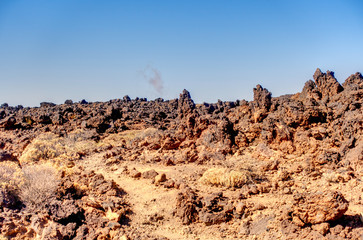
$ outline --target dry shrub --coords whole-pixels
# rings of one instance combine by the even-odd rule
[[[6,162],[0,162],[0,186],[10,185],[12,186],[16,186],[17,184],[17,180],[20,174],[20,169],[18,165],[16,163],[8,161],[4,161]]]
[[[111,134],[101,141],[100,141],[99,145],[101,146],[106,145],[110,145],[116,147],[123,146],[123,144],[132,144],[133,142],[137,142],[149,137],[154,137],[152,138],[160,137],[161,133],[160,134],[161,131],[155,128],[148,128],[144,130],[127,130],[120,133],[115,134]]]
[[[69,159],[76,158],[95,149],[96,144],[90,137],[88,133],[82,130],[77,130],[64,137],[60,137],[54,134],[50,133],[46,133],[41,135],[34,140],[27,146],[19,160],[22,165],[26,163],[32,163],[37,162],[41,160],[48,160],[50,159],[62,161]]]
[[[1,162],[0,165],[0,206],[3,207],[12,207],[16,205],[18,201],[18,197],[17,194],[20,176],[20,169],[18,165],[12,162]]]
[[[240,171],[223,168],[214,168],[207,170],[200,179],[201,183],[209,185],[219,186],[232,187],[241,187],[245,184],[253,182],[253,175],[250,171],[244,170],[238,170]]]
[[[28,207],[36,209],[40,208],[41,209],[55,197],[59,182],[56,169],[48,164],[43,164],[39,165],[32,165],[24,166],[22,170],[22,181],[19,187],[19,195],[21,200]]]
[[[161,133],[161,131],[155,128],[148,128],[139,132],[138,133],[133,139],[133,140],[138,141],[142,140],[146,138],[151,137],[155,138],[156,137],[160,137]]]
[[[27,206],[31,208],[41,208],[44,206],[54,197],[59,184],[59,180],[57,176],[57,170],[49,164],[35,165],[29,165],[25,166],[21,169],[17,164],[10,162],[2,162],[0,165],[0,206],[11,207],[18,201],[18,197]]]
[[[126,143],[131,141],[143,130],[128,130],[118,133],[109,135],[101,141],[99,142],[98,146],[101,147],[109,146],[118,147],[122,146]]]

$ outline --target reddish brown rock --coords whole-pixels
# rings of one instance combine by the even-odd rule
[[[269,109],[271,105],[271,92],[264,88],[260,85],[257,85],[256,88],[253,89],[255,106],[258,108],[269,110]]]
[[[155,179],[156,176],[158,176],[158,173],[153,169],[146,171],[141,174],[141,177],[147,179]]]
[[[339,83],[334,76],[334,72],[328,71],[326,72],[328,73],[322,73],[320,69],[318,68],[314,74],[314,78],[318,91],[322,94],[322,98],[326,96],[331,97],[344,90],[343,89],[343,88]]]
[[[180,95],[178,101],[178,111],[179,115],[181,118],[186,116],[187,114],[192,112],[192,111],[195,107],[194,101],[192,100],[189,92],[185,89],[184,89],[182,93]]]
[[[325,234],[329,231],[330,227],[330,224],[326,222],[318,224],[315,225],[312,225],[312,229],[313,229],[323,235],[327,235]]]
[[[301,194],[294,194],[294,200],[293,221],[296,225],[303,226],[306,224],[317,224],[329,221],[333,221],[341,218],[348,209],[348,202],[341,193],[337,192],[325,191],[327,192],[320,192],[309,194],[305,193]]]
[[[129,176],[131,176],[133,178],[140,178],[141,176],[141,172],[140,172],[134,168],[132,169],[128,172]]]
[[[198,202],[198,197],[196,193],[188,187],[184,188],[179,192],[177,197],[176,214],[179,218],[181,218],[183,224],[190,224],[197,221],[199,217],[198,216],[198,212],[197,208]]]
[[[154,181],[155,184],[159,184],[166,181],[167,179],[166,175],[164,174],[166,173],[161,173],[163,174],[157,174],[159,175],[155,176]]]
[[[258,238],[314,239],[321,238],[334,239],[342,238],[359,239],[362,221],[356,216],[343,215],[348,205],[340,193],[329,193],[328,189],[341,189],[353,205],[362,204],[361,189],[363,147],[362,130],[363,78],[360,73],[352,74],[341,87],[331,72],[323,73],[317,69],[313,80],[307,81],[301,93],[272,97],[270,92],[259,85],[254,90],[254,101],[238,100],[234,102],[223,102],[195,104],[188,91],[184,90],[178,99],[167,100],[159,99],[148,101],[143,98],[132,99],[127,96],[105,102],[69,102],[59,105],[43,103],[41,108],[10,107],[6,104],[0,105],[0,162],[17,160],[29,143],[43,133],[51,132],[60,138],[67,138],[72,130],[82,129],[91,143],[97,145],[96,149],[71,154],[72,159],[61,162],[69,167],[63,174],[57,194],[57,201],[48,206],[49,216],[39,217],[41,224],[31,220],[37,235],[51,238],[110,239],[127,235],[132,239],[154,239],[147,231],[154,231],[153,226],[132,226],[133,218],[129,227],[122,224],[128,221],[130,208],[123,196],[127,194],[113,181],[107,180],[117,173],[119,164],[145,164],[152,169],[152,164],[167,165],[169,179],[159,184],[168,189],[155,188],[170,193],[180,189],[174,214],[185,224],[192,224],[184,237],[197,237],[196,226],[217,224],[208,227],[211,231],[218,229],[218,235],[239,239],[233,229],[237,221],[223,224],[233,218],[248,222],[245,234],[256,234]],[[198,189],[199,169],[204,171],[213,166],[249,170],[254,184],[244,185],[241,190],[223,189],[225,194],[210,194],[218,187]],[[29,220],[26,212],[16,200],[16,193],[2,189],[0,201],[0,224],[1,234],[15,238],[23,238],[27,234],[35,234],[28,228]],[[106,160],[96,164],[94,171],[108,171],[107,165],[112,165],[113,172],[105,179],[102,175],[77,169],[78,164],[86,164],[98,156],[104,156]],[[256,215],[282,208],[289,209],[271,227],[269,221],[256,219]],[[165,178],[153,171],[142,174],[158,183]],[[129,176],[137,178],[141,176],[140,172],[131,168],[125,171]],[[321,194],[307,192],[318,189],[315,180],[325,187]],[[271,207],[269,200],[259,205],[259,199],[271,197],[277,201]],[[293,205],[289,207],[292,194],[298,192],[306,192],[295,198]],[[101,144],[109,137],[115,137],[115,142]],[[186,188],[181,182],[193,185],[193,190]],[[333,172],[339,181],[331,181]],[[165,214],[165,221],[175,219]],[[64,173],[72,171],[73,177]],[[327,220],[332,227],[328,231]],[[243,198],[243,205],[237,204]]]
[[[357,72],[357,73],[351,75],[347,78],[343,84],[343,87],[346,88],[350,88],[355,90],[359,88],[363,83],[363,77],[361,73]]]

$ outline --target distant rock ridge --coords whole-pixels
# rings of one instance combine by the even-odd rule
[[[361,112],[363,84],[363,78],[360,73],[352,74],[341,86],[331,71],[324,73],[318,68],[313,76],[314,80],[308,80],[300,93],[272,98],[272,93],[258,84],[253,90],[255,98],[250,102],[245,101],[225,102],[195,104],[189,92],[184,89],[178,99],[167,100],[159,99],[148,101],[143,98],[132,99],[126,95],[123,99],[117,99],[106,102],[89,103],[84,100],[77,104],[68,99],[65,104],[55,105],[51,103],[42,103],[40,108],[27,108],[13,107],[3,104],[0,108],[0,131],[15,130],[21,132],[23,138],[16,140],[25,144],[39,134],[48,131],[60,134],[79,129],[96,130],[98,134],[107,134],[121,132],[128,129],[139,129],[154,127],[167,130],[180,131],[179,138],[183,141],[199,138],[209,131],[213,131],[211,141],[220,142],[220,146],[214,149],[226,153],[233,153],[239,148],[264,142],[274,145],[277,150],[281,148],[288,152],[303,151],[309,151],[304,145],[304,135],[299,135],[300,127],[307,129],[314,129],[315,124],[324,124],[324,131],[334,128],[334,132],[315,134],[321,138],[340,139],[338,146],[350,138],[361,132],[359,125],[362,120]],[[9,144],[3,143],[11,151],[19,152]],[[353,126],[347,125],[349,121],[354,121]]]
[[[195,104],[189,92],[184,89],[177,99],[165,100],[161,98],[149,101],[144,98],[132,99],[128,96],[104,102],[94,102],[66,100],[64,104],[43,103],[35,108],[12,107],[7,104],[0,105],[0,162],[4,167],[0,167],[0,236],[15,239],[33,239],[40,236],[44,239],[165,239],[148,235],[161,230],[169,229],[174,233],[181,232],[180,236],[196,238],[201,231],[212,231],[209,239],[228,236],[237,239],[359,239],[362,234],[363,224],[361,220],[363,165],[363,78],[361,73],[352,74],[341,86],[331,71],[324,73],[317,69],[312,80],[308,80],[300,93],[272,97],[272,93],[260,85],[253,89],[253,101],[240,100],[229,102]],[[8,175],[14,177],[20,176],[9,166],[16,166],[20,170],[43,162],[59,165],[61,170],[58,190],[46,205],[47,211],[42,214],[28,211],[26,200],[19,200],[13,188],[7,184]],[[146,185],[150,186],[139,192],[132,192],[141,189]],[[166,209],[160,210],[160,205],[168,205]]]

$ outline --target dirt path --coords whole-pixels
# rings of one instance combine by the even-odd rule
[[[135,179],[130,177],[122,172],[123,166],[110,168],[106,166],[100,156],[95,155],[87,159],[82,160],[82,166],[87,170],[92,170],[103,175],[107,179],[113,179],[127,194],[127,198],[130,203],[133,213],[130,220],[129,226],[138,235],[146,233],[152,237],[159,239],[165,237],[168,239],[210,239],[210,236],[204,238],[198,237],[195,234],[191,233],[188,227],[181,224],[180,220],[173,216],[173,212],[175,209],[178,190],[174,189],[167,189],[153,184],[150,179]],[[135,167],[141,172],[149,170],[151,166],[148,166],[136,164],[128,164],[129,168]],[[154,166],[158,168],[151,167],[161,174],[163,172],[167,174],[171,170],[163,166]]]

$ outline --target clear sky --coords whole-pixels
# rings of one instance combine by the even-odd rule
[[[150,100],[160,97],[167,99],[177,98],[184,88],[190,91],[195,102],[211,102],[241,99],[252,100],[252,88],[259,84],[269,89],[274,96],[301,91],[305,82],[311,78],[316,68],[335,71],[337,79],[342,83],[350,74],[363,71],[363,0],[306,0],[302,1],[286,0],[226,0],[222,1],[156,0],[139,1],[106,0],[0,0],[0,103],[6,102],[11,105],[38,106],[43,100],[62,104],[66,99],[96,101],[106,101],[128,95],[132,98],[145,96]]]

